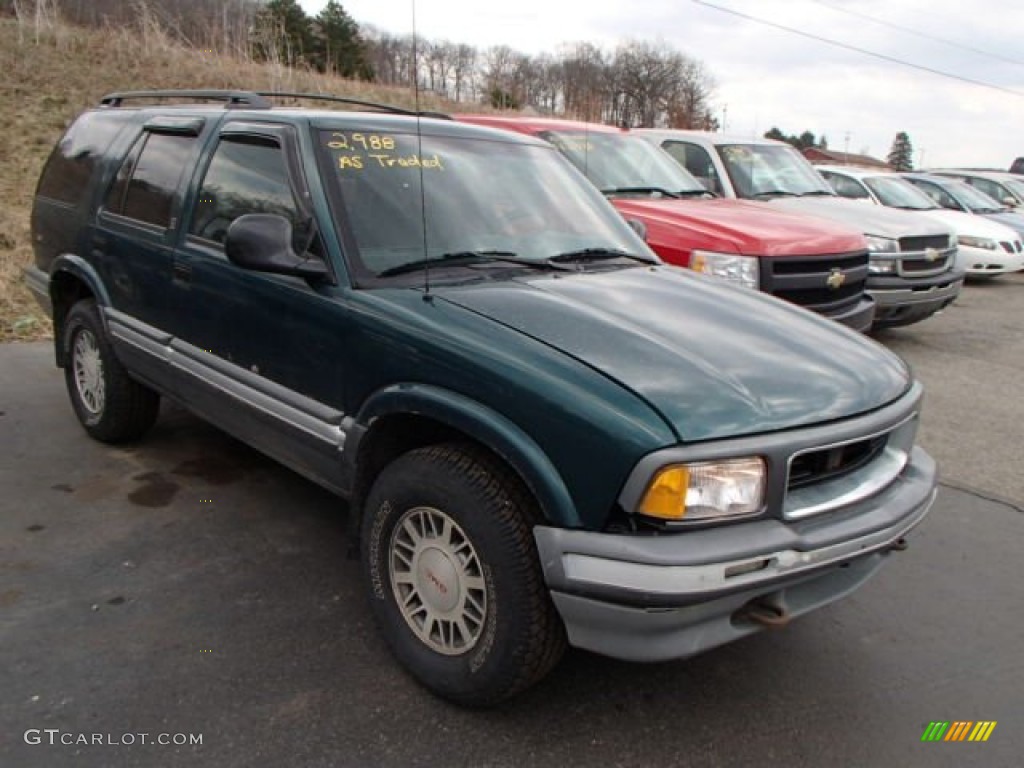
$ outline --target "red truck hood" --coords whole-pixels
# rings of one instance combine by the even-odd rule
[[[866,243],[860,231],[823,219],[801,214],[793,214],[756,203],[729,199],[686,200],[660,199],[614,198],[610,200],[625,218],[641,220],[647,226],[648,242],[654,250],[660,252],[660,248],[690,251],[696,248],[744,255],[776,257],[847,253],[866,249]]]

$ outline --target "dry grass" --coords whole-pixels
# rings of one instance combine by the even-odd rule
[[[119,90],[186,88],[223,88],[327,93],[412,107],[415,100],[411,91],[353,81],[268,63],[258,63],[224,55],[207,53],[182,45],[144,17],[136,28],[96,30],[73,27],[51,20],[41,29],[0,18],[0,102],[3,116],[0,143],[0,341],[39,339],[51,334],[50,324],[24,285],[22,271],[33,259],[29,233],[30,204],[40,171],[53,145],[73,118],[108,92]],[[427,96],[420,105],[425,109],[450,110],[455,106]]]

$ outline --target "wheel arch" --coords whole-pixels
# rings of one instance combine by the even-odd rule
[[[358,439],[353,449],[352,520],[356,529],[361,519],[362,502],[380,470],[398,456],[416,448],[439,442],[465,440],[480,445],[510,466],[532,495],[546,520],[565,527],[579,527],[581,523],[570,494],[559,472],[538,444],[517,425],[496,411],[463,395],[430,385],[406,384],[386,387],[367,399],[356,418]]]
[[[75,303],[86,298],[93,298],[100,307],[109,306],[109,296],[96,270],[81,257],[70,254],[63,254],[54,261],[50,276],[49,293],[52,305],[52,319],[54,330],[54,344],[57,367],[63,367],[66,362],[61,342],[64,324],[68,313]],[[105,318],[101,311],[101,318],[105,324]]]

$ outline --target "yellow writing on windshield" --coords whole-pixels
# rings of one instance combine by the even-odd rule
[[[341,155],[337,159],[339,169],[344,170],[350,169],[362,170],[368,166],[392,169],[397,168],[418,168],[444,171],[445,167],[439,155],[421,156],[415,153],[410,153],[405,155],[384,153],[371,153],[367,156],[357,155]]]
[[[393,151],[396,147],[395,139],[390,136],[357,132],[352,133],[332,132],[326,146],[334,150],[362,151]]]

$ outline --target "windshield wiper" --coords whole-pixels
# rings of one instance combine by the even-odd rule
[[[467,250],[446,253],[436,257],[401,264],[384,270],[376,276],[381,277],[389,277],[413,272],[437,266],[449,267],[468,266],[484,263],[508,263],[530,267],[536,269],[553,270],[566,270],[571,268],[558,264],[553,264],[546,260],[538,260],[521,258],[515,252],[496,250]]]
[[[796,195],[801,197],[808,196],[827,196],[831,197],[835,196],[835,193],[824,190],[812,190]]]
[[[676,193],[678,197],[704,197],[711,198],[718,197],[712,192],[705,189],[686,189],[684,190],[680,190]]]
[[[545,263],[554,264],[561,264],[565,262],[582,263],[590,261],[599,261],[623,258],[647,264],[657,264],[658,262],[647,257],[614,248],[598,247],[586,248],[568,251],[559,253],[547,259]]]
[[[625,187],[605,188],[600,190],[604,195],[623,194],[659,194],[664,197],[676,199],[680,197],[680,193],[675,193],[663,188],[654,186],[638,186],[634,187]]]
[[[753,194],[753,198],[780,196],[799,196],[795,193],[787,190],[777,189],[770,189],[757,192]]]

